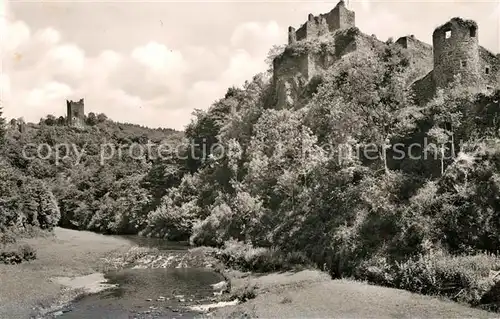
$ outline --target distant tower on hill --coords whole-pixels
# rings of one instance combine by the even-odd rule
[[[82,127],[84,124],[85,117],[84,108],[84,100],[83,98],[78,101],[74,101],[68,100],[66,101],[67,105],[67,124],[70,126],[78,127]]]
[[[480,70],[480,61],[478,37],[478,27],[475,21],[454,18],[436,29],[433,34],[434,66],[434,79],[436,86],[441,88],[445,87],[453,80],[455,76],[460,75],[464,83],[479,86],[481,81]]]

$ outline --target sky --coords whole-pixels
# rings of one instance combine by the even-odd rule
[[[105,114],[115,121],[134,123],[152,127],[163,127],[181,130],[189,123],[194,109],[206,109],[225,94],[228,87],[241,85],[255,75],[268,69],[265,60],[271,46],[286,44],[288,26],[298,27],[305,22],[309,13],[317,14],[329,12],[338,1],[202,1],[97,1],[0,0],[2,72],[0,76],[1,100],[7,119],[23,117],[26,121],[35,122],[48,114],[65,116],[65,100],[85,99],[85,111]],[[456,16],[477,21],[479,25],[478,33],[480,44],[496,54],[500,52],[500,0],[436,1],[430,0],[412,1],[394,0],[390,1],[350,0],[347,5],[356,12],[356,24],[362,32],[375,35],[382,40],[413,34],[422,41],[432,43],[432,33],[435,28]]]

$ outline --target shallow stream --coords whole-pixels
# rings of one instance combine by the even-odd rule
[[[190,307],[209,304],[216,302],[215,292],[212,285],[223,282],[224,277],[210,268],[196,265],[192,268],[183,258],[187,253],[188,246],[183,244],[151,239],[132,237],[126,237],[138,245],[144,247],[150,247],[159,248],[162,257],[151,256],[148,258],[157,265],[152,268],[136,267],[105,273],[106,284],[116,286],[97,293],[85,295],[59,311],[57,318],[65,319],[76,318],[104,318],[115,319],[146,318],[193,318],[199,316],[201,312],[190,310]]]

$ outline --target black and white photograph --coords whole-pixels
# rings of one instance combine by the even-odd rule
[[[1,61],[0,84],[0,319],[126,319],[253,318],[424,319],[500,318],[500,0],[2,0],[0,34]]]

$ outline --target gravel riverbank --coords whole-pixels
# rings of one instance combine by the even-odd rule
[[[37,260],[16,265],[8,265],[0,264],[0,318],[19,319],[29,318],[54,305],[65,303],[87,290],[87,284],[90,289],[96,285],[94,275],[79,282],[79,286],[71,288],[58,281],[58,278],[71,278],[104,273],[108,269],[106,258],[127,252],[133,245],[130,241],[120,238],[101,235],[90,232],[69,230],[56,227],[52,236],[22,239],[21,243],[27,243],[37,251]]]

